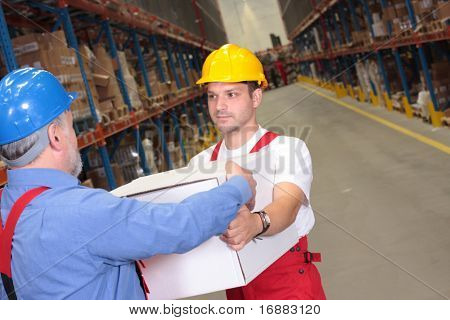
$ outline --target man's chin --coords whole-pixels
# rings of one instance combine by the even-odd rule
[[[237,131],[239,130],[239,126],[235,125],[228,125],[226,126],[218,126],[218,129],[222,134],[226,134]]]

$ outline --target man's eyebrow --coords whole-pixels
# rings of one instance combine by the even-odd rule
[[[228,93],[232,91],[236,91],[240,90],[236,87],[231,88],[224,91],[227,93]],[[210,94],[215,94],[217,93],[213,91],[209,91],[208,89],[207,93]]]

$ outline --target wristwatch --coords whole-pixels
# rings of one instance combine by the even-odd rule
[[[263,210],[260,211],[252,212],[254,214],[258,214],[260,217],[262,222],[263,228],[263,230],[253,238],[256,238],[265,233],[269,228],[271,223],[269,215]]]

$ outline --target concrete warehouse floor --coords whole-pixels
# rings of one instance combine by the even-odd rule
[[[310,235],[310,251],[322,252],[323,262],[317,264],[321,273],[326,294],[329,299],[445,299],[450,297],[450,185],[450,130],[446,127],[437,129],[416,119],[407,119],[405,115],[358,102],[350,98],[338,99],[401,127],[441,143],[445,147],[440,149],[420,141],[422,137],[414,138],[320,96],[304,88],[313,86],[295,84],[265,93],[263,104],[259,111],[259,121],[264,127],[287,128],[292,125],[298,128],[297,136],[302,137],[309,131],[306,141],[312,154],[314,177],[311,199],[316,216],[316,224]],[[196,298],[201,299],[225,299],[224,291]],[[333,98],[334,94],[326,90],[318,91]]]

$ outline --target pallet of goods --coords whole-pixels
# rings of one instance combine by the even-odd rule
[[[78,98],[72,104],[71,108],[75,120],[82,119],[90,116],[90,111],[85,88],[75,52],[72,48],[68,48],[63,30],[50,33],[33,33],[17,37],[12,39],[12,43],[18,65],[21,67],[32,67],[47,70],[55,75],[61,82],[67,91],[71,91],[78,92]],[[98,106],[98,95],[94,85],[92,74],[87,70],[86,74],[91,91],[94,104]]]

